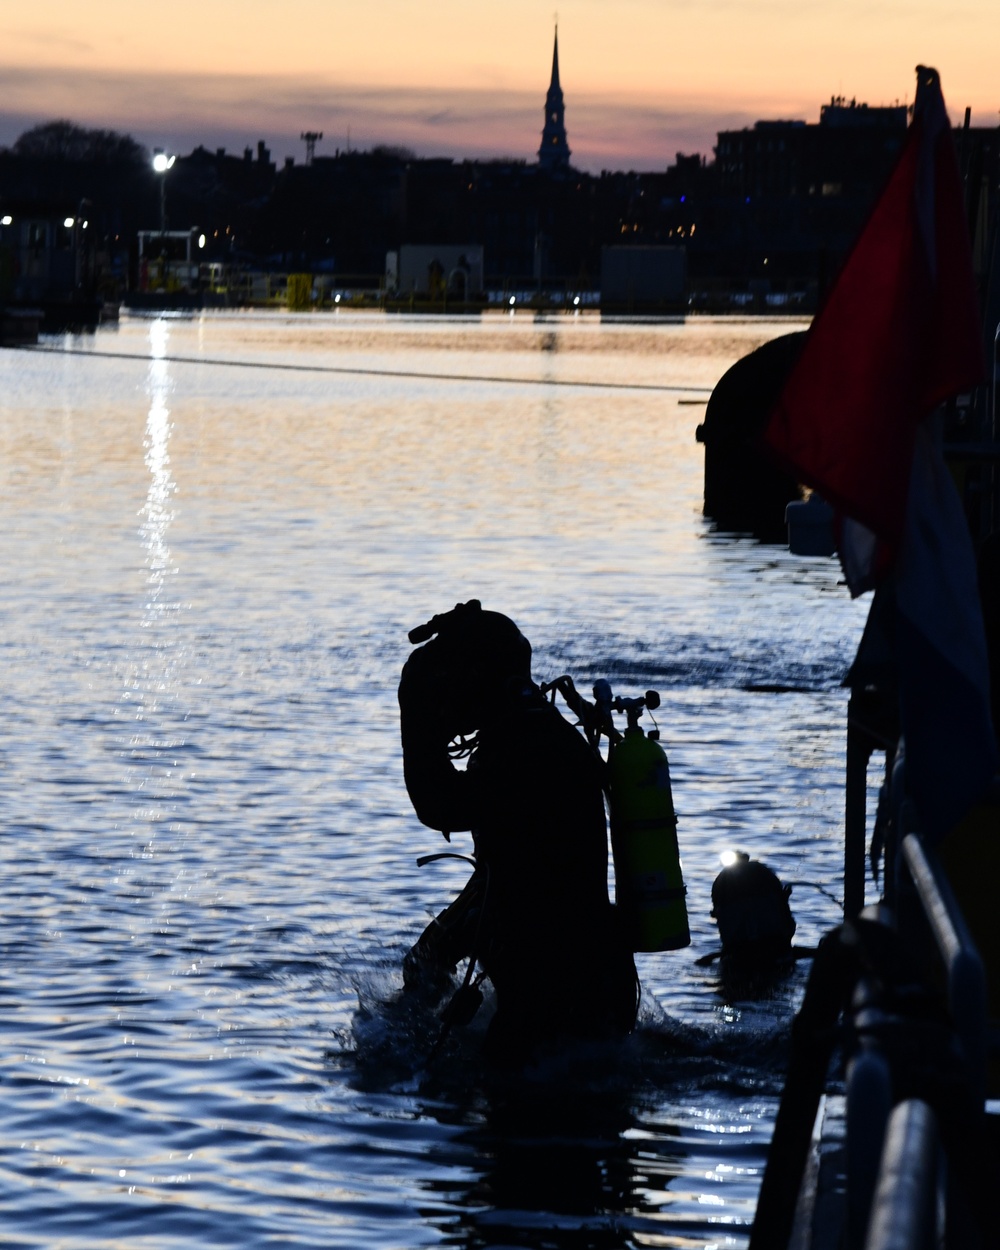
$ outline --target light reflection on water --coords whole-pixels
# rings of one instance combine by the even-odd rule
[[[839,876],[845,697],[838,684],[859,638],[866,605],[850,603],[832,564],[713,534],[700,515],[702,457],[692,433],[704,410],[671,393],[502,384],[500,377],[711,387],[731,360],[787,327],[753,322],[627,327],[589,321],[451,323],[341,316],[134,320],[67,345],[83,355],[0,354],[0,609],[6,716],[0,724],[0,868],[4,874],[1,1188],[4,1233],[21,1245],[572,1246],[744,1246],[778,1085],[783,1037],[804,969],[770,1002],[727,1009],[695,959],[715,946],[709,894],[721,850],[736,844],[768,860],[788,882],[804,945],[837,918],[825,888]],[[694,941],[689,952],[641,958],[644,1027],[621,1053],[592,1056],[524,1087],[489,1080],[476,1060],[475,1028],[432,1073],[420,1069],[434,1021],[393,1001],[402,951],[464,876],[454,863],[416,870],[415,857],[440,846],[409,812],[399,762],[394,689],[410,626],[473,594],[517,619],[535,645],[537,676],[607,677],[622,691],[657,686],[664,699],[658,719],[671,760]],[[492,377],[488,382],[275,371],[177,363],[192,357]],[[799,693],[755,694],[752,685],[793,686]]]

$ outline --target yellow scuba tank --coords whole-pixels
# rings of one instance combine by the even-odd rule
[[[690,938],[667,756],[654,735],[646,736],[636,723],[643,700],[620,700],[629,712],[629,724],[622,739],[614,744],[609,756],[611,836],[616,883],[616,902],[622,914],[634,951],[652,952],[677,949],[690,945]]]

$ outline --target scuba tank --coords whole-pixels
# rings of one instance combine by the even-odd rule
[[[677,822],[673,804],[668,761],[655,730],[646,735],[637,723],[643,707],[656,708],[660,697],[650,690],[644,698],[614,700],[613,708],[626,711],[629,723],[624,735],[612,744],[609,754],[610,824],[616,883],[616,900],[634,951],[652,952],[678,949],[691,944],[676,830]]]

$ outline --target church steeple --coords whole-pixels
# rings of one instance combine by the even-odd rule
[[[570,150],[568,146],[564,116],[564,102],[559,77],[558,50],[558,26],[556,26],[554,44],[551,79],[546,98],[544,124],[541,143],[538,154],[540,168],[548,170],[569,168]]]

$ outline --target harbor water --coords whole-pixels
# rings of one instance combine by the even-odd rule
[[[41,349],[0,352],[0,655],[4,712],[0,718],[0,1241],[16,1247],[107,1247],[580,1248],[746,1246],[782,1077],[790,1020],[808,971],[805,961],[763,1001],[727,1003],[717,984],[710,891],[722,851],[737,847],[765,860],[791,885],[798,944],[809,947],[840,915],[847,671],[868,605],[850,600],[836,563],[716,532],[701,514],[703,453],[694,436],[710,389],[733,360],[795,325],[774,321],[605,324],[585,316],[537,323],[526,315],[450,321],[341,314],[132,318],[90,336],[43,339]],[[638,1032],[622,1048],[566,1056],[516,1078],[489,1073],[479,1059],[480,1019],[432,1056],[436,1017],[401,996],[401,958],[426,922],[463,884],[469,869],[458,859],[415,865],[446,844],[414,818],[402,781],[396,688],[410,627],[471,597],[513,617],[533,644],[537,680],[570,673],[584,692],[601,676],[620,694],[660,691],[656,720],[670,760],[692,935],[688,950],[638,957],[643,993]]]

